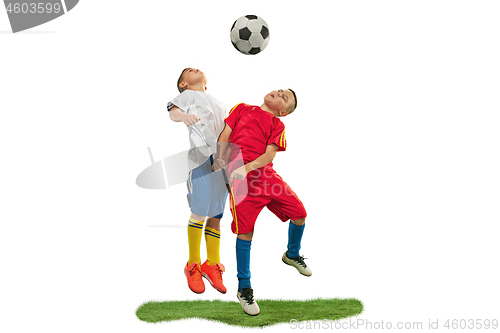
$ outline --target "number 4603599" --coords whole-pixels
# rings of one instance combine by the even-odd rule
[[[59,13],[62,9],[60,3],[51,4],[53,3],[9,3],[6,9],[8,13],[21,13],[25,14],[32,13],[30,14],[41,13]]]
[[[448,319],[443,326],[448,329],[466,329],[464,328],[473,329],[498,329],[498,320],[496,319],[491,320],[487,319],[471,319],[467,320],[463,319],[460,320],[456,319],[452,320]]]

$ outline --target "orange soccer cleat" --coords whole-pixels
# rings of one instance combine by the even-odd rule
[[[184,270],[184,272],[186,276],[189,288],[194,292],[199,294],[204,292],[205,290],[205,286],[203,281],[202,278],[200,266],[198,263],[194,262],[190,265],[186,264],[186,266]]]
[[[224,294],[227,292],[226,288],[223,284],[222,273],[225,272],[225,268],[223,264],[219,263],[210,266],[206,260],[201,267],[203,277],[205,277],[215,289]]]

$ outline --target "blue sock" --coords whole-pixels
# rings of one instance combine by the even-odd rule
[[[301,247],[301,240],[303,233],[305,225],[306,224],[304,224],[300,226],[293,224],[290,220],[289,224],[288,235],[288,244],[287,249],[288,247],[287,256],[290,258],[294,258],[298,256],[299,256],[299,251]]]
[[[251,241],[244,240],[237,237],[236,246],[237,274],[239,282],[238,289],[241,293],[242,288],[251,288],[250,277],[251,277],[250,268],[250,257]]]

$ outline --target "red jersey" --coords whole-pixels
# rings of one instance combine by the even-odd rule
[[[278,146],[278,151],[286,151],[285,127],[281,120],[273,114],[263,110],[259,107],[241,103],[232,108],[225,122],[232,130],[229,141],[239,147],[245,164],[254,160],[265,153],[267,146],[273,143]],[[237,151],[233,151],[231,158],[232,161],[238,153]],[[265,169],[272,168],[272,162],[264,167]]]

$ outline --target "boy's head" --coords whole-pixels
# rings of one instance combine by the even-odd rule
[[[181,73],[177,82],[177,87],[180,93],[187,89],[194,86],[201,84],[206,85],[207,81],[206,78],[201,70],[193,68],[185,68]]]
[[[291,89],[280,89],[271,92],[264,97],[264,104],[277,116],[282,117],[287,115],[293,112],[297,105],[297,100],[295,92]]]

